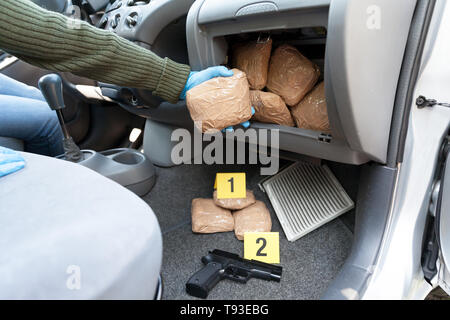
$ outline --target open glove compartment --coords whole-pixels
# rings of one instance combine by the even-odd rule
[[[194,71],[215,65],[230,65],[230,47],[236,39],[253,39],[269,37],[273,40],[273,49],[283,44],[291,44],[321,69],[321,78],[325,83],[328,116],[331,128],[331,134],[292,127],[252,122],[252,128],[280,129],[280,149],[292,152],[344,163],[360,164],[373,160],[384,164],[386,160],[394,101],[401,67],[412,17],[416,4],[416,0],[400,0],[396,1],[382,0],[290,0],[256,1],[230,0],[226,1],[206,0],[197,0],[192,6],[188,14],[186,27],[189,61]]]

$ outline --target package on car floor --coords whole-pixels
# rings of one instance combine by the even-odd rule
[[[325,94],[324,82],[322,82],[314,88],[300,103],[291,109],[292,115],[298,127],[300,128],[324,132],[325,133],[330,133],[330,126],[327,111],[326,99]]]
[[[268,69],[272,47],[272,40],[268,39],[267,41],[263,42],[254,41],[246,43],[238,43],[233,48],[232,61],[232,65],[246,73],[249,82],[250,88],[259,90],[264,88],[266,86]]]
[[[318,66],[313,63],[301,54],[295,47],[285,44],[277,48],[272,55],[270,61],[267,85],[268,90],[281,96],[288,106],[296,106],[314,86],[319,79],[320,73]]]
[[[234,219],[231,213],[231,211],[220,207],[216,206],[213,199],[207,199],[197,198],[192,200],[191,212],[192,224],[192,231],[196,233],[207,233],[226,232],[233,231],[234,227]]]
[[[214,191],[213,196],[214,202],[216,205],[226,209],[233,210],[239,210],[247,207],[253,204],[257,201],[256,200],[252,191],[248,190],[246,192],[246,198],[224,199],[218,199],[217,196],[217,191]]]
[[[295,126],[294,121],[288,108],[281,97],[273,93],[269,92],[265,92],[257,90],[250,90],[250,98],[252,105],[255,109],[255,113],[253,119],[260,122],[277,124],[287,126]]]
[[[240,240],[244,240],[244,234],[247,232],[270,232],[272,227],[272,223],[270,213],[267,208],[265,204],[261,201],[256,201],[255,204],[233,213],[234,221],[235,224],[234,227],[236,237]]]
[[[193,121],[202,121],[202,128],[197,128],[203,132],[214,129],[221,130],[227,127],[242,123],[250,119],[252,115],[249,93],[249,86],[245,73],[237,69],[233,69],[234,75],[230,77],[217,77],[209,80],[195,87],[187,92],[186,102]]]

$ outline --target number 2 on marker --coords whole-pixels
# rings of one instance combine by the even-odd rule
[[[256,241],[257,244],[259,244],[259,242],[262,242],[262,246],[257,250],[256,256],[265,257],[267,256],[267,253],[262,253],[262,249],[263,251],[264,249],[265,248],[267,244],[267,240],[264,238],[258,238]]]
[[[280,263],[279,232],[248,232],[244,234],[244,258],[250,260],[256,260],[267,263]]]

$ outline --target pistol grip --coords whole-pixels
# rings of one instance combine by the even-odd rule
[[[190,278],[186,284],[186,292],[190,295],[201,298],[206,298],[209,292],[222,278],[222,264],[215,262],[209,262],[208,264],[196,273]]]

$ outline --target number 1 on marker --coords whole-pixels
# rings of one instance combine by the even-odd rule
[[[217,173],[216,177],[217,193],[217,199],[227,199],[246,198],[246,173]]]
[[[233,194],[234,190],[234,178],[233,177],[229,179],[228,182],[230,182],[231,186],[231,191]]]

